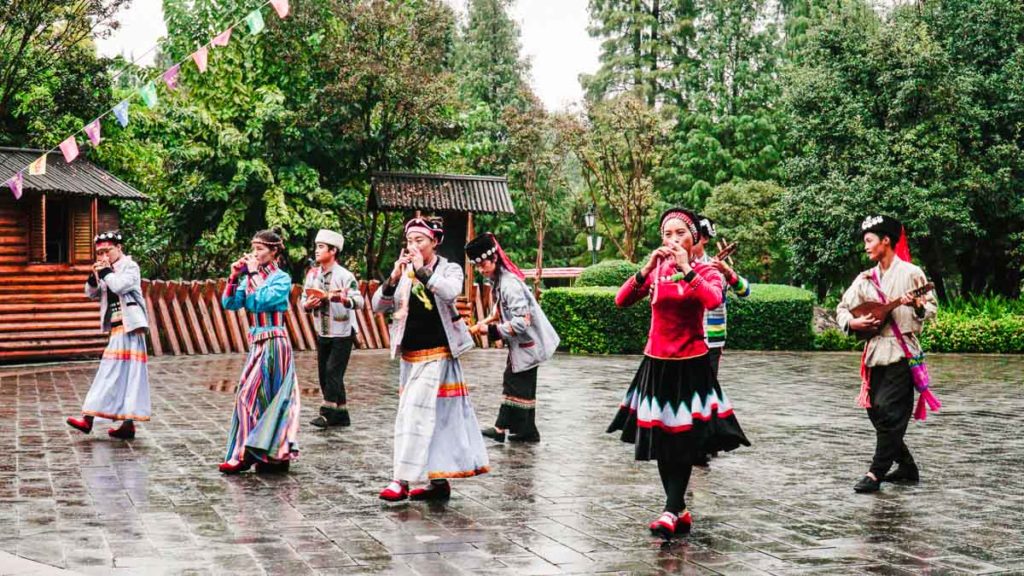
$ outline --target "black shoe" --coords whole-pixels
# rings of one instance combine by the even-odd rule
[[[510,434],[508,438],[510,441],[514,442],[535,443],[540,441],[540,437],[539,432],[533,432],[535,433],[525,435],[517,434]]]
[[[908,465],[900,465],[896,470],[885,475],[883,479],[884,482],[896,483],[907,483],[912,484],[920,481],[919,470],[915,464]]]
[[[270,474],[284,473],[288,472],[290,465],[290,461],[278,461],[274,462],[257,462],[255,465],[256,473],[272,473]]]
[[[506,434],[504,431],[500,432],[494,427],[490,427],[484,428],[481,431],[482,436],[492,439],[500,443],[504,443],[506,438]]]
[[[860,493],[871,493],[879,491],[881,482],[877,480],[873,479],[869,476],[866,475],[860,479],[854,487],[855,492]]]
[[[350,426],[351,424],[350,416],[346,408],[328,408],[328,412],[326,415],[326,419],[329,426]]]
[[[704,467],[709,467],[710,457],[708,454],[700,453],[695,455],[693,459],[693,466]]]

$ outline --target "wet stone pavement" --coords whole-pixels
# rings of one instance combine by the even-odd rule
[[[0,435],[8,449],[0,463],[0,552],[87,574],[514,574],[518,576],[573,573],[682,574],[1024,574],[1024,401],[1022,357],[935,356],[931,369],[944,410],[910,429],[907,440],[922,469],[923,483],[910,487],[887,485],[876,495],[856,495],[851,486],[867,468],[874,437],[865,413],[855,407],[858,355],[726,352],[720,377],[754,446],[724,455],[693,475],[688,500],[696,522],[692,536],[665,547],[647,534],[645,526],[660,510],[662,494],[654,463],[633,463],[630,446],[603,432],[640,358],[558,356],[540,370],[538,423],[544,439],[539,445],[489,445],[493,473],[456,482],[450,503],[382,505],[376,495],[389,478],[398,368],[381,352],[356,352],[347,379],[354,426],[321,432],[307,425],[317,409],[314,354],[296,355],[304,396],[301,456],[288,475],[224,477],[215,470],[224,448],[240,356],[153,359],[150,366],[155,416],[131,443],[107,439],[104,421],[90,437],[67,428],[64,418],[77,412],[96,366],[92,363],[0,369]],[[481,423],[491,423],[498,409],[503,351],[475,351],[464,363]]]

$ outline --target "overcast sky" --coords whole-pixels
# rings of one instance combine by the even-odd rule
[[[593,73],[598,67],[599,43],[587,35],[587,0],[514,0],[513,16],[521,26],[523,53],[530,59],[532,66],[531,78],[534,89],[549,109],[560,109],[580,100],[582,93],[578,80],[579,73]],[[163,21],[161,0],[133,0],[131,7],[120,15],[121,28],[109,38],[97,42],[101,54],[108,56],[124,55],[129,58],[141,56],[151,49],[166,31]],[[446,0],[460,11],[464,11],[465,0]],[[139,61],[143,64],[152,63],[153,51]]]

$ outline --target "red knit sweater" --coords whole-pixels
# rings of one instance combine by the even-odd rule
[[[620,289],[616,297],[616,305],[620,307],[630,306],[651,294],[652,298],[652,317],[648,340],[643,354],[660,359],[685,359],[705,355],[708,350],[704,339],[703,324],[705,310],[717,308],[723,300],[723,280],[721,274],[710,265],[698,262],[691,263],[696,274],[690,283],[683,280],[671,281],[667,278],[677,273],[673,262],[665,262],[645,278],[642,285],[638,285],[635,276],[631,277]],[[660,278],[655,285],[655,277]]]

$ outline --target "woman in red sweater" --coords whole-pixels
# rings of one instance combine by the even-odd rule
[[[713,374],[703,333],[704,311],[720,306],[723,297],[722,278],[713,266],[691,259],[692,248],[701,237],[695,213],[675,207],[661,216],[662,246],[654,251],[640,271],[623,285],[616,296],[616,306],[627,307],[650,296],[652,312],[651,326],[643,360],[607,432],[622,431],[621,440],[635,444],[635,459],[644,461],[656,459],[667,499],[664,512],[648,526],[652,533],[666,538],[689,532],[693,521],[685,503],[685,493],[696,454],[732,450],[741,445],[750,445],[733,414],[732,406]]]

